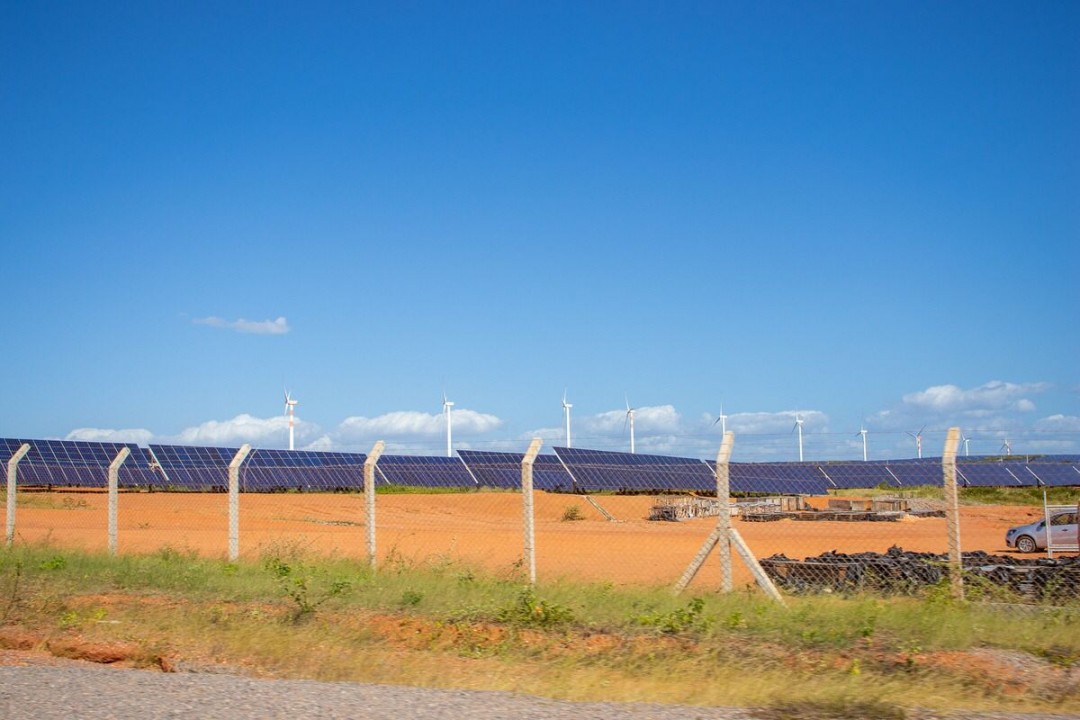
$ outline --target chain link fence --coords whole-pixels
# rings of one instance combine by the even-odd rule
[[[926,484],[902,485],[835,479],[819,493],[744,492],[736,487],[748,477],[780,488],[791,473],[783,464],[732,464],[728,502],[717,501],[715,464],[705,464],[713,492],[702,486],[694,492],[587,491],[544,473],[545,455],[532,467],[536,490],[523,494],[521,455],[511,456],[520,467],[472,465],[470,487],[398,482],[420,461],[381,457],[375,465],[386,470],[376,475],[373,526],[360,463],[349,464],[344,487],[327,482],[270,488],[241,463],[233,476],[216,470],[208,484],[180,488],[179,474],[170,475],[171,486],[118,475],[111,492],[107,483],[75,483],[71,477],[16,460],[12,452],[4,501],[8,512],[7,543],[45,543],[91,551],[127,553],[179,552],[236,560],[255,560],[283,549],[357,559],[383,568],[434,565],[528,581],[532,570],[538,580],[691,587],[695,590],[754,587],[769,580],[782,594],[859,593],[920,595],[950,591],[957,552],[965,597],[974,600],[1056,604],[1080,601],[1080,566],[1076,541],[1078,487],[1029,488],[1022,494],[967,488],[953,517],[940,460]],[[727,541],[730,526],[756,562],[746,562]],[[619,462],[637,463],[650,478],[662,470],[630,455]],[[688,580],[684,573],[705,548],[709,550]],[[950,548],[950,522],[954,523],[959,542]],[[1027,527],[1007,538],[1008,529]]]

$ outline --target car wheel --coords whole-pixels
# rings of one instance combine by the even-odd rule
[[[1017,550],[1023,553],[1031,553],[1037,551],[1035,540],[1029,536],[1024,535],[1016,539],[1016,546]]]

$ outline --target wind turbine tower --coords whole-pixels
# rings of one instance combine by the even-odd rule
[[[908,432],[907,434],[914,438],[916,442],[917,456],[920,460],[922,457],[922,435],[925,425],[916,433]]]
[[[564,391],[562,402],[562,407],[564,412],[565,424],[565,440],[567,449],[571,447],[571,440],[570,419],[572,404],[568,403],[566,391]]]
[[[724,414],[723,403],[721,403],[720,409],[720,413],[716,421],[714,421],[714,425],[719,424],[721,425],[722,437],[726,436],[726,421],[728,416]]]
[[[289,451],[294,450],[294,425],[295,427],[294,412],[295,407],[299,402],[292,398],[290,393],[287,389],[284,391],[285,397],[285,411],[289,420]]]
[[[868,432],[863,425],[858,434],[861,435],[862,441],[863,455],[863,459],[865,463],[868,459],[868,453],[867,438]]]
[[[453,402],[448,400],[446,393],[444,391],[443,396],[443,410],[446,422],[447,452],[447,457],[452,457],[452,408],[454,404]]]
[[[630,454],[635,454],[635,443],[634,422],[635,410],[637,409],[630,406],[627,397],[626,402],[626,415],[629,428],[630,450]]]
[[[802,429],[804,421],[797,411],[795,417],[795,422],[793,432],[797,430],[798,438],[799,462],[803,462],[803,433]]]
[[[961,437],[964,447],[964,452],[965,456],[970,456],[970,438],[962,434]]]

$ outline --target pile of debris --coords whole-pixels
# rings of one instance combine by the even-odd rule
[[[741,513],[741,519],[753,522],[768,522],[788,519],[800,521],[895,522],[907,516],[928,517],[944,517],[944,503],[891,497],[861,500],[829,498],[827,509],[817,509],[803,502],[795,507],[778,508],[766,507],[753,512]]]
[[[909,595],[947,580],[948,555],[907,551],[895,546],[883,554],[870,552],[847,554],[833,551],[799,561],[778,553],[759,562],[777,586],[794,593],[835,592],[846,593],[868,591],[890,595]],[[977,552],[963,554],[962,561],[966,587],[989,591],[1006,590],[1014,597],[1030,601],[1080,601],[1080,557],[1023,559]]]
[[[648,519],[652,521],[681,521],[701,517],[714,517],[719,515],[721,511],[721,504],[717,499],[713,498],[694,496],[677,496],[673,497],[660,497],[651,508]]]

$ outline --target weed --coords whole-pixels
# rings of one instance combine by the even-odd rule
[[[265,563],[265,567],[276,580],[281,591],[295,604],[290,618],[295,622],[299,622],[312,616],[319,606],[331,599],[347,593],[352,588],[352,583],[343,579],[334,579],[326,583],[317,583],[314,577],[303,572],[303,567],[294,567],[280,558],[270,558]],[[316,584],[323,587],[316,588]]]
[[[690,600],[687,605],[667,613],[657,613],[642,615],[637,618],[637,624],[653,627],[666,634],[674,634],[686,632],[706,632],[713,625],[713,619],[704,615],[704,599],[699,597]],[[741,622],[741,615],[733,619],[737,623]],[[729,622],[734,618],[729,616]]]
[[[561,518],[561,520],[565,522],[570,521],[577,521],[584,520],[584,517],[581,513],[579,506],[575,504],[573,504],[566,507],[563,511]]]
[[[3,611],[0,615],[0,625],[5,624],[19,603],[21,584],[23,572],[23,565],[21,560],[15,560],[13,572],[3,574],[4,579],[10,586],[4,594],[5,600]]]
[[[518,595],[515,600],[501,610],[499,614],[499,619],[504,622],[531,627],[538,627],[547,628],[569,624],[574,621],[573,612],[568,608],[559,604],[537,598],[535,590],[531,587],[525,587]]]
[[[67,566],[67,562],[66,558],[60,555],[55,555],[43,561],[38,565],[39,569],[46,571],[51,571],[62,570]]]
[[[407,590],[402,593],[400,604],[404,607],[410,607],[418,605],[422,602],[424,595],[420,592],[412,590]]]
[[[166,563],[177,564],[194,562],[198,557],[197,552],[191,549],[179,549],[169,545],[165,545],[158,550],[156,554],[157,558]]]

